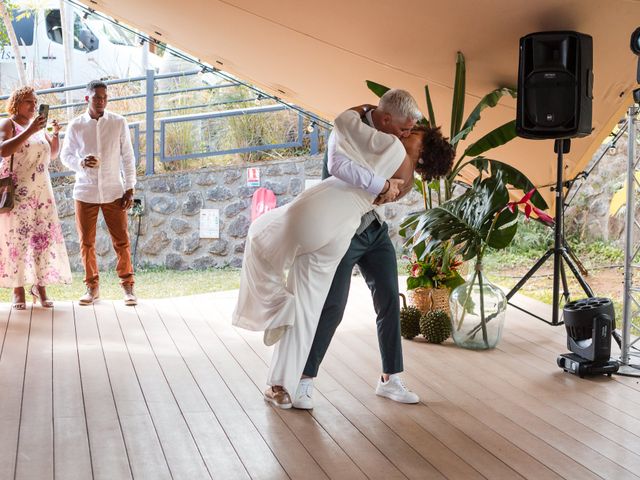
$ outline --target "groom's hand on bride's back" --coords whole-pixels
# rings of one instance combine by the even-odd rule
[[[355,111],[362,117],[369,111],[376,109],[377,107],[376,105],[368,104],[363,104],[361,105],[352,107],[348,110],[353,110]]]
[[[374,201],[374,204],[378,205],[395,201],[397,199],[398,199],[402,192],[402,188],[404,184],[404,180],[392,178],[386,181],[388,182],[383,190]]]

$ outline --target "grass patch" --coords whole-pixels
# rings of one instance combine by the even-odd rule
[[[135,293],[140,298],[164,298],[230,290],[239,288],[240,278],[240,270],[231,268],[219,269],[176,271],[168,270],[164,268],[145,268],[136,271],[136,278]],[[84,276],[83,272],[74,272],[72,285],[52,285],[47,288],[50,299],[70,301],[78,299],[85,291],[83,280]],[[119,280],[115,272],[101,273],[100,290],[102,299],[122,299],[122,290],[119,284]],[[10,302],[12,289],[0,289],[0,302]],[[31,296],[27,295],[27,301],[31,301]],[[30,285],[26,285],[27,294]]]

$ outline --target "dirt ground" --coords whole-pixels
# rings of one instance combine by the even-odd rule
[[[617,307],[622,304],[624,275],[622,266],[615,266],[611,267],[595,267],[588,269],[588,273],[584,278],[593,291],[595,295],[610,298]],[[553,264],[550,260],[536,272],[521,289],[521,293],[551,304],[553,284]],[[508,288],[512,287],[523,277],[530,267],[510,267],[501,271],[492,272],[492,281]],[[569,292],[573,301],[586,296],[578,283],[567,267],[567,277],[569,285]]]

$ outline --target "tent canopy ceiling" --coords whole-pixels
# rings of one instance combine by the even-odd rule
[[[400,4],[383,0],[329,1],[318,4],[289,0],[192,0],[185,2],[168,0],[83,0],[86,5],[131,25],[212,65],[330,120],[349,106],[377,101],[364,82],[368,80],[411,91],[425,112],[424,86],[429,85],[437,121],[448,133],[453,86],[456,52],[463,52],[467,62],[465,114],[469,114],[480,98],[498,86],[516,86],[517,80],[519,38],[531,32],[553,30],[575,30],[592,36],[594,47],[594,78],[593,133],[587,137],[573,140],[570,154],[565,156],[566,176],[570,179],[583,168],[631,103],[631,91],[636,85],[636,58],[629,49],[630,34],[640,23],[640,0],[520,0],[481,2],[470,0],[451,0],[444,2],[409,0]],[[490,152],[490,157],[510,163],[522,170],[538,186],[555,183],[556,171],[553,141],[516,140]],[[515,100],[505,99],[494,109],[485,110],[470,141],[515,118]]]

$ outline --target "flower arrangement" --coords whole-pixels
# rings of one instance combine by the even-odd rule
[[[411,231],[413,248],[419,248],[423,253],[416,258],[425,258],[441,248],[455,248],[464,261],[475,259],[475,266],[470,279],[451,294],[453,336],[456,344],[473,348],[493,348],[500,339],[506,306],[506,298],[499,288],[492,285],[483,273],[482,261],[487,248],[502,249],[508,246],[517,232],[519,208],[523,209],[527,219],[534,213],[538,221],[550,225],[554,220],[541,209],[532,204],[538,193],[533,187],[520,200],[510,201],[507,185],[514,182],[512,169],[495,169],[487,178],[477,177],[470,188],[461,195],[427,211],[408,217],[402,225],[401,232]],[[500,318],[499,322],[492,322],[491,326],[496,328],[490,339],[489,321]],[[469,317],[473,318],[472,326],[463,320]],[[476,335],[482,332],[482,338],[478,341]]]
[[[420,255],[415,250],[411,252],[411,257],[407,256],[403,257],[410,262],[407,268],[409,275],[407,279],[407,290],[412,290],[418,288],[447,288],[450,290],[465,282],[458,270],[461,266],[462,262],[452,242],[443,242],[431,252]]]

